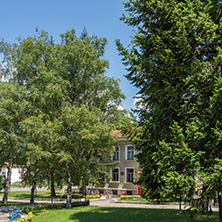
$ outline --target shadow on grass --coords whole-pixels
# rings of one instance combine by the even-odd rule
[[[218,221],[218,217],[217,212],[210,217],[206,216],[197,216],[191,219],[188,215],[179,214],[179,210],[152,209],[125,208],[93,207],[86,207],[82,211],[74,213],[75,214],[70,215],[69,220],[72,221],[86,222],[91,221],[121,222],[143,222],[147,221],[152,222],[159,222],[161,221],[168,222],[214,222]]]

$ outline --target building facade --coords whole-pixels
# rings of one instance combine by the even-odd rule
[[[131,194],[133,195],[140,194],[139,188],[138,185],[132,184],[135,182],[136,178],[140,172],[140,168],[138,163],[136,160],[135,156],[137,153],[133,144],[129,141],[127,136],[123,136],[120,131],[114,131],[113,133],[118,136],[118,145],[115,150],[113,156],[111,157],[111,161],[115,161],[116,162],[115,166],[111,168],[110,173],[111,179],[105,183],[106,184],[102,187],[105,193],[109,193],[111,195]]]

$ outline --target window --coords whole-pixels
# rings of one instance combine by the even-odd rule
[[[117,190],[112,190],[112,194],[116,196],[118,195],[118,194]]]
[[[112,157],[112,160],[119,160],[120,159],[119,156],[119,147],[116,147],[116,151],[115,149],[114,153]]]
[[[133,183],[134,169],[126,169],[126,182],[128,182]]]
[[[119,180],[119,168],[116,168],[112,169],[112,181],[118,182]]]
[[[127,146],[126,149],[126,159],[129,160],[134,160],[134,146]]]

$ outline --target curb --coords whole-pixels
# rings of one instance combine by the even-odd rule
[[[179,205],[179,203],[177,202],[158,202],[160,203],[156,202],[149,202],[135,201],[117,201],[119,200],[115,201],[115,203],[121,203],[125,204],[123,203],[130,204],[141,204],[156,205]],[[183,205],[184,205],[184,203],[180,203]]]

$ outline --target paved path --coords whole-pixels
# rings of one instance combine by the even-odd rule
[[[96,200],[98,201],[92,200],[90,202],[90,206],[110,207],[130,208],[142,208],[159,209],[179,209],[179,206],[174,204],[163,204],[165,205],[157,204],[156,204],[138,203],[140,204],[136,203],[121,202],[119,203],[114,201],[116,200],[112,199],[106,199],[104,200]]]
[[[90,206],[110,207],[130,208],[139,208],[156,209],[179,209],[179,205],[174,203],[158,204],[152,204],[144,202],[145,203],[141,202],[139,203],[127,202],[121,201],[123,202],[117,202],[113,199],[107,199],[103,200],[91,200],[90,202]],[[216,212],[218,211],[218,207],[216,206],[211,206],[213,211]],[[185,205],[182,205],[182,209],[185,209]]]
[[[24,207],[29,206],[31,205],[22,205],[20,206],[1,206],[0,209],[0,222],[5,222],[9,220],[9,213],[10,211],[16,209],[14,208],[19,208],[20,210],[21,211],[22,211]],[[28,215],[24,213],[20,213],[21,217],[24,217]]]
[[[9,214],[8,213],[4,213],[0,212],[0,222],[7,222],[5,221],[9,220]]]

